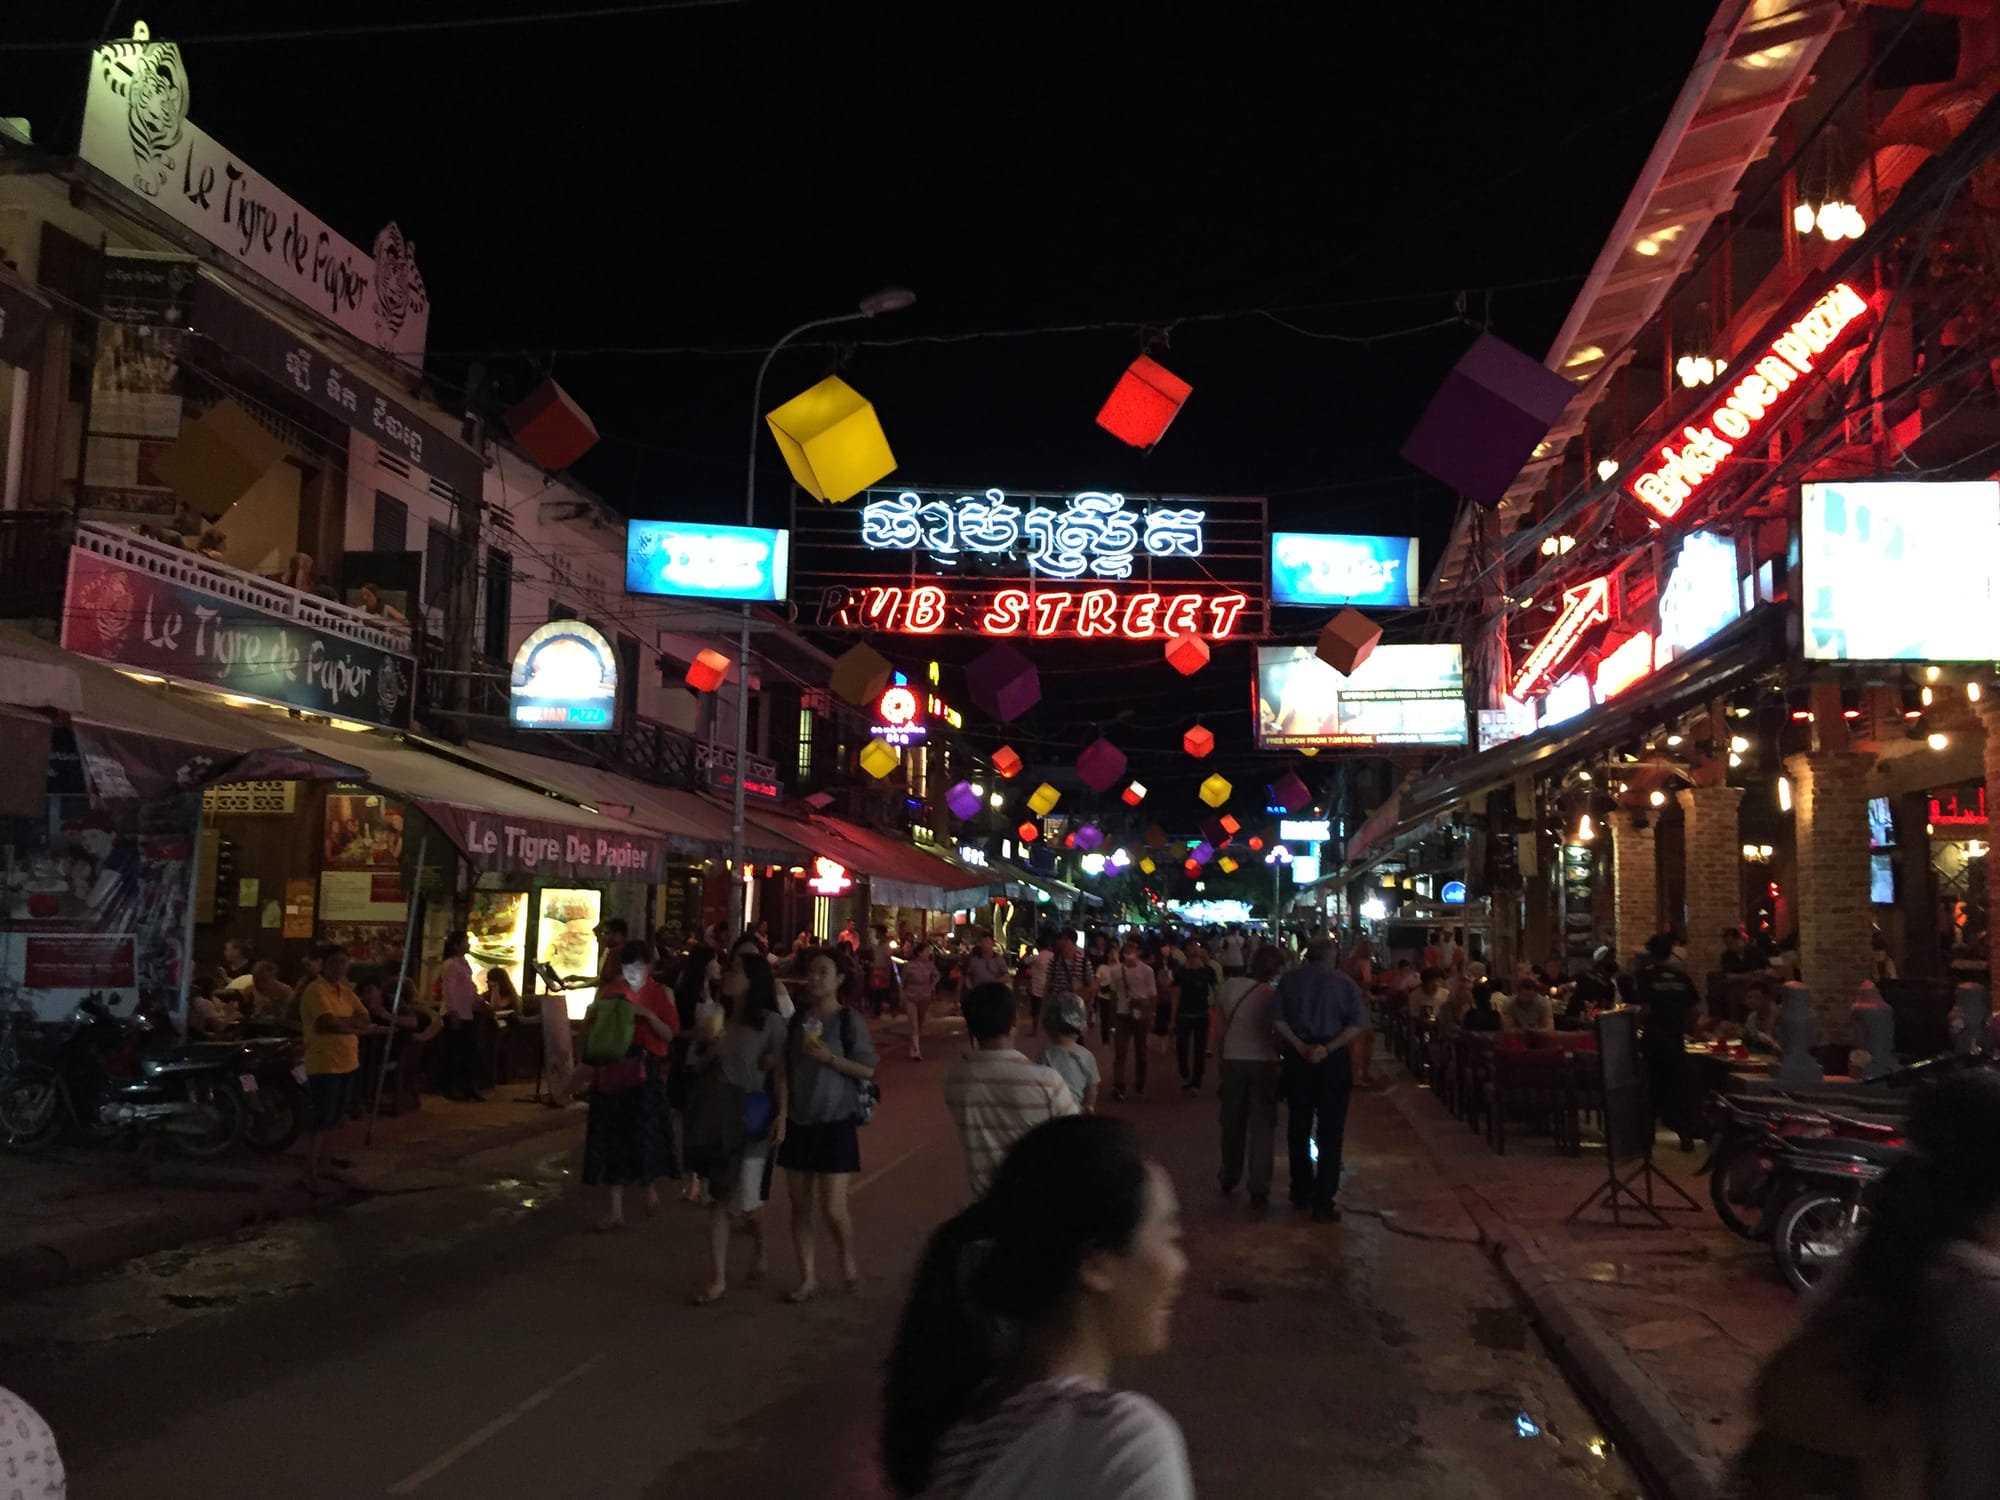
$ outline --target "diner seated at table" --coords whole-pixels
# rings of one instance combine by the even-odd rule
[[[269,960],[259,960],[244,974],[230,981],[227,987],[228,995],[241,1009],[245,1019],[271,1026],[280,1026],[294,1030],[298,1029],[295,990],[277,979],[277,965]]]
[[[1408,1014],[1413,1021],[1440,1015],[1447,1001],[1449,993],[1438,970],[1434,968],[1425,968],[1419,976],[1417,984],[1409,989],[1407,999]]]
[[[228,991],[218,996],[216,981],[211,976],[201,975],[192,979],[188,1023],[189,1039],[224,1040],[234,1036],[240,1027],[242,1016],[240,1009]]]
[[[1469,1003],[1457,1020],[1459,1029],[1466,1032],[1497,1033],[1505,1029],[1502,1015],[1497,1003],[1506,1002],[1511,998],[1495,992],[1490,985],[1483,985],[1475,981],[1471,987]]]
[[[1777,1037],[1774,1000],[1769,983],[1755,981],[1745,988],[1744,995],[1745,1014],[1738,1031],[1737,1040],[1753,1052],[1775,1056],[1783,1051]]]
[[[1555,1029],[1553,1003],[1549,996],[1543,993],[1530,976],[1516,987],[1515,992],[1498,1005],[1503,1030],[1509,1033],[1551,1032]]]

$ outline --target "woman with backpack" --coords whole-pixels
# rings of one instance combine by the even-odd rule
[[[610,1192],[609,1214],[595,1226],[606,1231],[624,1228],[624,1189],[629,1183],[646,1186],[649,1211],[658,1210],[657,1179],[677,1176],[660,1067],[677,1028],[672,1002],[652,979],[644,942],[625,943],[618,953],[618,968],[598,991],[584,1018],[584,1057],[594,1070],[589,1099],[582,1181],[587,1185],[606,1185]]]
[[[843,1286],[851,1292],[860,1284],[847,1194],[850,1180],[859,1169],[858,1129],[872,1111],[877,1053],[866,1021],[840,1002],[839,971],[830,955],[814,956],[807,969],[808,1000],[791,1022],[787,1053],[789,1081],[789,1122],[777,1161],[787,1170],[792,1206],[792,1233],[800,1281],[787,1300],[800,1304],[817,1296],[816,1243],[820,1222],[825,1221],[840,1259]]]
[[[749,1284],[761,1282],[767,1271],[767,1253],[761,1209],[769,1193],[772,1153],[785,1140],[788,1083],[784,1062],[786,1026],[777,1012],[775,982],[767,959],[759,952],[740,947],[721,980],[722,1003],[726,1014],[699,1025],[689,1052],[690,1091],[686,1119],[686,1152],[689,1168],[708,1180],[710,1212],[710,1280],[692,1299],[697,1306],[715,1302],[727,1293],[727,1247],[733,1225],[748,1230],[754,1245]]]

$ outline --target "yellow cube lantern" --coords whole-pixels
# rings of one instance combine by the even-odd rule
[[[1218,864],[1225,873],[1235,873],[1239,866],[1236,860],[1229,856],[1224,855],[1219,859]]]
[[[875,779],[883,779],[900,764],[900,751],[878,738],[870,740],[860,753],[859,759],[862,769]]]
[[[897,465],[871,403],[836,376],[830,376],[770,412],[766,418],[795,481],[816,499],[836,503],[846,500],[892,473]]]
[[[1060,792],[1048,783],[1041,783],[1028,800],[1028,806],[1039,816],[1047,817],[1060,802]]]
[[[1213,774],[1200,785],[1198,794],[1202,802],[1211,807],[1220,807],[1228,800],[1233,790],[1232,783],[1219,774]]]
[[[1148,875],[1156,872],[1158,864],[1149,856],[1141,858],[1138,864],[1141,871]]]

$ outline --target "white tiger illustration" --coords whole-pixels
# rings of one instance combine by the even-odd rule
[[[127,100],[128,130],[135,157],[134,186],[148,197],[158,196],[169,175],[179,166],[174,153],[182,143],[189,105],[189,79],[177,44],[153,41],[144,22],[135,25],[132,40],[107,43],[98,54],[112,90]]]
[[[375,309],[379,338],[388,347],[411,315],[423,313],[427,308],[427,292],[416,262],[415,246],[406,240],[398,225],[392,220],[377,235],[373,248],[375,263]]]

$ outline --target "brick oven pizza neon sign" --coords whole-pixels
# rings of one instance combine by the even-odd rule
[[[1793,403],[1805,377],[1823,368],[1824,357],[1835,350],[1871,309],[1867,299],[1845,282],[1834,284],[1804,315],[1778,336],[1703,419],[1687,423],[1678,438],[1660,446],[1654,466],[1634,473],[1626,483],[1627,491],[1662,519],[1675,517],[1699,488],[1727,465],[1740,444],[1767,431],[1774,415]]]

